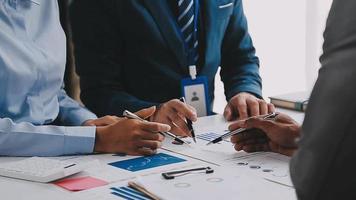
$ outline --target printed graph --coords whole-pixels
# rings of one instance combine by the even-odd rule
[[[111,189],[110,187],[111,193],[111,194],[116,195],[114,196],[120,197],[126,200],[151,200],[151,199],[141,192],[138,191],[132,188],[128,187],[112,187]]]
[[[108,164],[115,167],[133,172],[139,171],[142,170],[149,169],[161,166],[177,163],[186,161],[187,160],[170,155],[162,153],[160,153],[155,155],[149,156],[136,158],[127,160],[110,163]]]
[[[211,141],[221,136],[221,135],[216,133],[210,132],[209,133],[205,133],[197,135],[196,137],[199,139],[210,142]],[[224,141],[229,142],[228,140],[224,140]]]

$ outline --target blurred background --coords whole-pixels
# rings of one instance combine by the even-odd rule
[[[331,6],[331,0],[244,0],[245,13],[248,19],[250,33],[254,42],[261,64],[260,70],[263,81],[263,95],[266,100],[270,96],[299,91],[311,90],[317,77],[318,70],[320,67],[319,58],[322,53],[323,33],[327,16]],[[222,113],[226,104],[223,87],[218,74],[215,83],[216,89],[214,107],[215,112]]]
[[[260,59],[261,66],[260,70],[263,81],[263,95],[266,100],[271,96],[293,92],[311,90],[317,77],[318,71],[320,67],[319,58],[322,53],[323,33],[328,13],[331,6],[332,0],[243,0],[245,12],[248,19],[250,33],[257,51],[257,54]],[[72,43],[68,42],[69,49],[68,58],[68,64],[66,72],[66,88],[69,95],[78,100],[79,100],[79,93],[78,80],[74,72],[74,61],[71,53]],[[214,111],[218,113],[223,113],[226,102],[222,83],[218,72],[216,77],[215,86],[216,87],[215,94]],[[65,7],[72,2],[70,0],[59,0],[60,7]],[[67,14],[65,9],[62,9],[61,15],[62,21],[66,21]],[[66,31],[70,41],[70,31]],[[63,25],[65,29],[69,29],[65,23]]]

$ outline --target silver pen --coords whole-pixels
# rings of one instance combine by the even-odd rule
[[[241,128],[237,129],[233,131],[231,131],[211,141],[206,144],[207,145],[215,144],[224,140],[225,139],[226,139],[232,136],[243,132],[249,130],[249,129],[244,128]],[[269,114],[260,116],[257,118],[262,118],[264,120],[269,119],[273,119],[278,116],[278,113],[271,113]]]
[[[135,119],[145,122],[149,122],[146,120],[141,118],[135,114],[127,110],[126,109],[123,113],[123,116],[128,118],[131,119]],[[168,132],[159,132],[161,135],[166,136],[166,135],[170,137],[176,141],[177,142],[181,144],[189,144],[172,133]]]

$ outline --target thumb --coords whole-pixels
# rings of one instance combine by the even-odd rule
[[[233,118],[233,116],[231,115],[233,115],[231,107],[229,104],[227,104],[224,111],[224,116],[227,121],[231,121]]]
[[[144,109],[141,110],[135,113],[138,116],[143,119],[147,119],[148,118],[154,114],[156,110],[156,106],[152,106],[152,107]]]

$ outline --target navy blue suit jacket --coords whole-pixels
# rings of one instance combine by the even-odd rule
[[[103,1],[91,0],[75,0],[71,9],[71,15],[72,27],[75,49],[77,71],[81,79],[81,97],[86,106],[100,116],[109,114],[120,115],[125,108],[134,111],[180,97],[180,80],[189,76],[188,69],[188,63],[183,41],[177,27],[177,18],[167,0],[107,0]],[[257,96],[261,97],[261,79],[259,75],[259,62],[249,34],[241,0],[200,0],[199,33],[199,48],[198,75],[207,75],[209,83],[209,96],[211,103],[214,97],[214,78],[220,65],[221,67],[221,78],[224,83],[226,98],[229,99],[240,92],[249,92]]]

